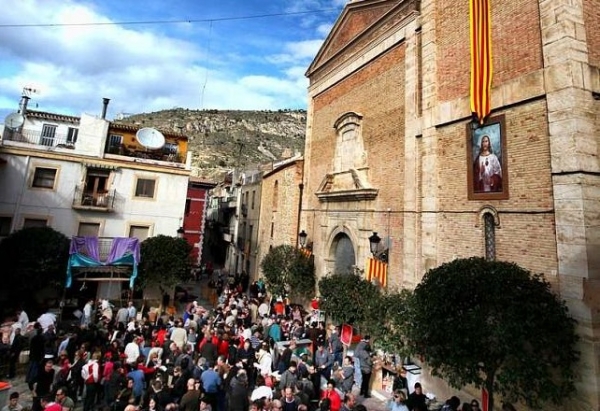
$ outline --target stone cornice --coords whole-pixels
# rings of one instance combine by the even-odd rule
[[[321,202],[344,202],[363,201],[372,200],[376,198],[378,194],[378,190],[373,188],[364,188],[362,189],[346,190],[330,192],[319,192],[315,193],[315,194]]]

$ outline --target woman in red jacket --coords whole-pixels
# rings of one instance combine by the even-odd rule
[[[332,380],[328,380],[326,390],[323,391],[321,395],[321,400],[328,398],[330,402],[330,411],[339,411],[341,407],[341,398],[339,394],[335,388],[335,382]]]

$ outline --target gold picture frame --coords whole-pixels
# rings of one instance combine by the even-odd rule
[[[468,200],[501,200],[509,198],[509,187],[507,163],[505,124],[504,114],[489,118],[484,124],[473,127],[473,123],[467,123],[467,166]]]

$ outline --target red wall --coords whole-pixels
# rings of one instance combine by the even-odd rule
[[[209,189],[213,187],[190,182],[188,185],[186,209],[184,215],[183,225],[184,231],[184,237],[193,248],[191,252],[192,261],[195,263],[200,263],[201,242],[203,235],[207,194]]]

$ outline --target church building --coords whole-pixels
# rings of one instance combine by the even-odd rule
[[[600,76],[600,0],[573,2],[517,0],[494,1],[476,0],[349,0],[306,73],[309,80],[307,134],[304,158],[304,189],[299,230],[305,230],[312,248],[318,275],[356,271],[389,287],[415,288],[427,271],[453,259],[477,256],[516,263],[532,272],[543,274],[570,309],[579,324],[581,359],[578,365],[578,395],[563,409],[600,410],[600,345],[596,333],[600,333]],[[483,8],[473,15],[474,3]]]

